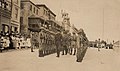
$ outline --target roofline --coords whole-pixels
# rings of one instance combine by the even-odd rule
[[[51,11],[45,4],[36,4],[36,6],[43,6],[47,9],[56,17],[56,14]]]
[[[30,2],[31,3],[39,9],[40,9],[38,6],[31,1],[30,0],[28,1],[20,1],[23,2]]]

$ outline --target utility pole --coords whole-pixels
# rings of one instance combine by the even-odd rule
[[[104,22],[105,24],[104,20],[105,22],[104,17],[104,7],[103,10],[103,24],[102,35],[102,40],[104,40]]]

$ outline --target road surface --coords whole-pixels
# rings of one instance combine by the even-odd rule
[[[88,48],[88,49],[84,58],[82,62],[83,63],[77,63],[76,60],[76,56],[70,55],[61,55],[59,59],[58,57],[57,59],[56,54],[54,54],[48,55],[44,57],[38,57],[38,51],[36,48],[34,52],[30,52],[30,49],[24,50],[18,50],[12,51],[1,53],[0,54],[0,71],[120,71],[120,54],[117,53],[112,50],[102,49],[101,50],[99,53],[96,48]]]

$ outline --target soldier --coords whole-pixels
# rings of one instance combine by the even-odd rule
[[[60,55],[60,51],[62,40],[62,36],[60,32],[58,32],[55,36],[55,43],[57,52],[57,56],[55,57],[59,57]]]
[[[64,55],[64,51],[65,51],[65,55],[67,55],[68,51],[69,42],[69,38],[67,33],[69,32],[65,31],[64,31],[63,36],[62,40],[63,39],[62,43],[63,47],[62,55]]]
[[[74,55],[76,54],[76,45],[77,37],[75,33],[73,31],[73,34],[71,38],[71,53],[70,54],[72,55],[73,48],[74,50],[73,56]]]
[[[45,56],[46,54],[46,33],[44,31],[44,38],[43,47],[44,45],[43,50]]]
[[[68,36],[68,51],[70,55],[71,43],[71,33],[69,33]]]
[[[43,51],[44,45],[44,36],[42,31],[42,29],[40,33],[40,37],[39,50],[39,57],[43,57],[44,55]]]
[[[31,36],[30,34],[31,40],[31,52],[34,52],[33,49],[34,46],[33,35],[34,34],[31,30]],[[21,42],[22,44],[22,41]]]
[[[98,51],[100,51],[101,46],[100,39],[99,37],[98,42]]]
[[[45,52],[46,56],[48,53],[48,46],[49,48],[48,43],[48,39],[49,41],[48,37],[48,33],[46,33],[46,39],[45,37],[46,43],[45,48]]]
[[[81,29],[78,31],[77,42],[77,56],[76,54],[77,59],[76,62],[81,62],[82,61],[82,57],[81,57],[83,45],[82,43],[83,37],[82,38],[83,29]]]

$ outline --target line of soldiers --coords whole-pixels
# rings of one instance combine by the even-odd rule
[[[38,40],[37,40],[39,45],[38,46],[39,47],[39,57],[42,57],[49,54],[55,53],[55,40],[54,40],[54,36],[50,33],[45,31],[41,31],[39,34],[40,37],[38,37]],[[35,39],[34,37],[32,39]],[[33,42],[35,42],[33,41]],[[34,47],[32,46],[32,47]],[[33,45],[33,44],[32,44]]]
[[[57,53],[57,57],[60,57],[60,52],[62,47],[62,55],[65,55],[63,54],[67,55],[68,52],[71,56],[73,52],[73,56],[74,55],[76,54],[77,60],[75,61],[80,62],[81,62],[86,52],[88,44],[88,41],[86,36],[83,30],[84,29],[80,29],[77,34],[79,35],[77,36],[73,31],[73,33],[72,37],[70,33],[68,33],[68,31],[63,32],[63,36],[61,33],[57,33],[55,37],[55,41]]]
[[[56,57],[60,57],[60,53],[62,50],[62,55],[67,55],[69,53],[71,55],[76,55],[77,59],[76,61],[79,62],[81,62],[85,54],[87,47],[87,45],[88,41],[86,36],[83,30],[84,29],[80,29],[77,34],[73,32],[72,35],[68,32],[70,31],[65,31],[61,33],[62,32],[59,32],[54,35],[48,32],[42,31],[39,33],[38,32],[39,36],[36,36],[32,37],[32,38],[32,42],[36,42],[34,41],[33,40],[37,39],[36,40],[39,48],[39,57],[42,57],[49,54],[54,53],[55,53],[56,51],[57,55]],[[35,45],[35,44],[33,45],[32,43],[32,47],[36,46]],[[35,33],[32,34],[35,35]],[[39,37],[37,38],[34,37]]]

